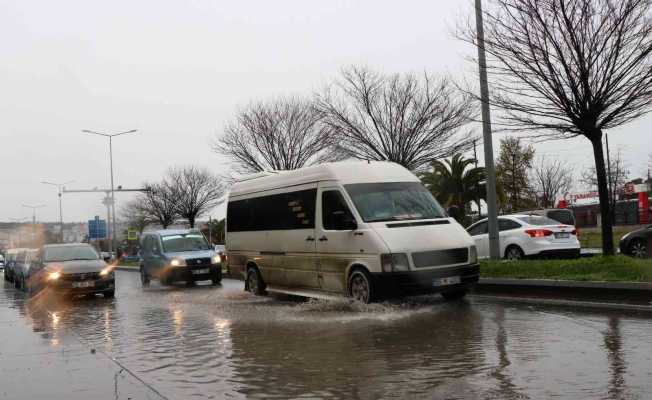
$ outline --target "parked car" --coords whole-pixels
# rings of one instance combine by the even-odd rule
[[[456,299],[465,295],[469,287],[478,281],[479,275],[475,245],[464,229],[447,214],[415,175],[400,165],[388,162],[349,161],[323,164],[291,171],[263,173],[243,178],[231,187],[227,206],[226,245],[230,272],[242,274],[245,279],[245,288],[258,296],[272,290],[299,293],[306,296],[345,295],[366,304],[391,294],[440,293],[447,299]]]
[[[621,239],[619,245],[621,253],[635,257],[642,258],[649,257],[652,250],[652,225],[636,230],[624,235]]]
[[[14,270],[16,262],[16,259],[19,253],[25,250],[25,248],[14,248],[12,249],[8,249],[6,253],[5,265],[4,278],[6,281],[13,282],[14,278]]]
[[[163,284],[170,284],[183,280],[188,285],[193,285],[197,281],[209,280],[215,285],[220,283],[222,278],[222,271],[221,258],[209,245],[203,234],[199,230],[163,230],[152,232],[147,232],[142,235],[140,272],[142,285],[145,287],[149,285],[152,278],[157,279]]]
[[[115,296],[115,281],[113,267],[108,265],[91,245],[84,243],[76,243],[74,244],[58,244],[46,245],[39,249],[21,281],[21,287],[26,291],[32,293],[46,288],[55,293],[75,295],[82,294],[95,294],[100,293],[110,298]]]
[[[575,258],[580,256],[580,246],[575,226],[562,224],[549,218],[535,215],[516,214],[512,215],[499,216],[498,221],[501,256],[507,259],[520,259],[526,257],[556,257]],[[473,237],[480,258],[489,257],[489,246],[488,223],[486,217],[467,228],[468,233]]]
[[[540,209],[522,212],[520,213],[522,214],[543,216],[559,222],[560,223],[571,226],[576,226],[576,220],[573,211],[569,209],[551,208],[553,209]]]
[[[16,262],[13,269],[13,282],[15,288],[25,290],[27,286],[26,283],[31,272],[32,274],[36,268],[38,263],[37,258],[38,249],[24,249],[18,253],[16,258]]]

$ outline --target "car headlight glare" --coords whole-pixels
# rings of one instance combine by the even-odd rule
[[[171,266],[176,267],[182,266],[186,266],[186,264],[185,260],[181,259],[173,259],[171,262]]]
[[[218,264],[222,262],[222,257],[220,255],[216,255],[212,257],[212,263],[214,264]]]
[[[100,276],[104,276],[102,277],[108,276],[111,272],[112,274],[113,268],[109,266],[109,267],[104,268],[100,273]]]
[[[48,280],[58,280],[61,276],[61,272],[57,271],[49,273],[48,278]]]

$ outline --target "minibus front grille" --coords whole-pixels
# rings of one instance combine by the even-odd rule
[[[469,252],[468,248],[455,248],[457,249],[438,250],[412,253],[412,257],[413,263],[416,268],[434,267],[448,265],[465,263],[468,262]]]

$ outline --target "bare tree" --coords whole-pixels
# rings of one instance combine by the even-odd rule
[[[123,204],[121,208],[121,216],[126,221],[130,228],[135,228],[140,233],[142,233],[146,227],[152,223],[149,212],[144,206],[142,194],[132,200]]]
[[[327,161],[334,160],[332,135],[322,126],[320,113],[317,112],[310,101],[298,98],[282,98],[274,101],[254,103],[239,111],[235,120],[226,126],[224,132],[214,143],[213,150],[228,157],[235,163],[234,168],[239,173],[259,172],[265,170],[290,170]]]
[[[563,161],[559,160],[548,160],[542,156],[539,161],[533,168],[533,176],[534,184],[540,206],[544,208],[550,208],[555,207],[557,199],[566,194],[572,189],[573,183],[573,168]]]
[[[608,185],[602,143],[603,131],[629,122],[649,112],[652,99],[652,69],[649,62],[652,49],[652,27],[649,20],[650,0],[491,0],[483,15],[485,26],[485,49],[488,55],[488,68],[492,93],[491,104],[503,110],[498,119],[503,128],[530,132],[535,136],[553,138],[585,137],[592,143],[603,220],[602,231],[604,254],[614,254]],[[474,27],[469,27],[463,37],[477,45]]]
[[[159,224],[164,230],[174,223],[178,216],[176,201],[176,197],[172,190],[172,185],[165,181],[151,184],[144,183],[144,187],[148,187],[150,190],[144,193],[140,194],[136,201],[150,220]]]
[[[168,175],[165,181],[165,185],[173,197],[176,211],[180,216],[188,220],[190,227],[194,228],[196,219],[212,209],[219,204],[219,201],[224,194],[224,187],[218,177],[206,169],[202,169],[191,166],[173,168],[168,171]]]
[[[411,74],[382,75],[366,68],[352,67],[344,70],[341,79],[317,97],[316,105],[324,117],[324,122],[334,134],[341,156],[361,159],[393,161],[411,170],[420,172],[427,169],[432,162],[467,150],[473,145],[470,132],[460,132],[471,120],[477,110],[471,96],[461,93],[448,78],[435,78],[425,74],[421,77]]]
[[[628,167],[623,159],[621,150],[618,150],[613,158],[611,158],[610,163],[607,168],[608,196],[610,208],[610,212],[609,217],[610,221],[615,221],[615,207],[618,195],[626,183],[628,182],[630,173]],[[592,190],[595,190],[598,186],[598,181],[595,167],[591,167],[582,172],[580,181]]]

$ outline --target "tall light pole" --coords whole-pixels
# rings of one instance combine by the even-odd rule
[[[97,132],[89,130],[82,130],[83,133],[86,133],[98,135],[106,137],[109,139],[110,172],[111,188],[111,195],[110,202],[111,200],[112,219],[111,223],[112,227],[110,230],[110,238],[111,248],[115,257],[117,257],[115,238],[116,237],[115,232],[116,227],[115,220],[115,208],[114,185],[113,170],[112,147],[112,138],[118,136],[130,133],[134,133],[138,131],[136,129],[132,129],[132,130],[111,134]],[[107,225],[110,223],[107,221]]]
[[[491,124],[487,70],[486,62],[482,8],[481,0],[475,0],[476,16],[477,42],[481,94],[484,148],[486,176],[487,204],[489,235],[489,247],[491,259],[500,259],[498,227],[497,222],[496,178],[495,174]]]
[[[21,247],[22,243],[22,239],[21,230],[20,226],[16,229],[18,236],[18,241],[16,245],[11,244],[13,245],[11,246],[17,247]],[[11,217],[8,219],[15,223],[21,223],[29,219],[27,217],[15,218],[11,218]]]
[[[64,241],[63,227],[62,208],[62,188],[66,185],[74,182],[74,179],[63,183],[55,183],[44,181],[40,183],[50,185],[57,187],[58,191],[59,211],[60,238],[60,242],[63,243]]]
[[[32,209],[32,245],[36,246],[35,245],[36,239],[36,211],[37,209],[45,207],[45,205],[41,204],[37,205],[33,205],[23,204],[22,207]]]

